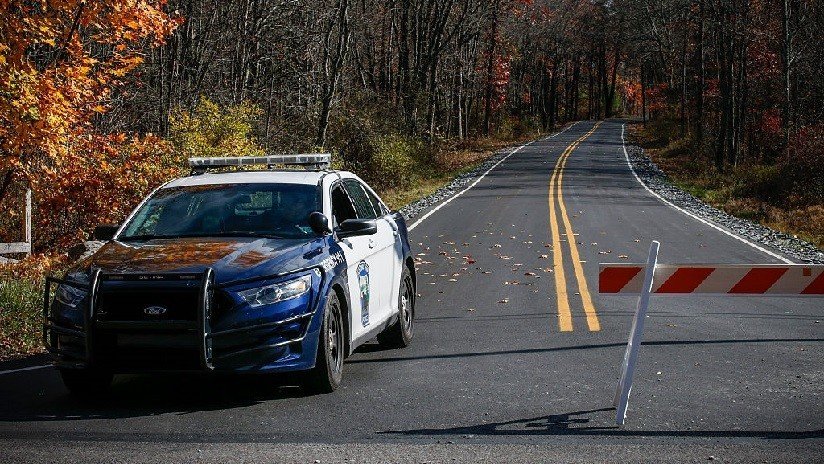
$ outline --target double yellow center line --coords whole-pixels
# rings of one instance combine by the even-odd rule
[[[565,231],[566,239],[569,246],[572,263],[589,331],[600,331],[600,324],[595,310],[582,267],[575,237],[563,198],[563,170],[570,155],[584,140],[594,133],[600,124],[598,121],[591,130],[570,144],[559,157],[554,168],[549,187],[549,206],[556,295],[560,330],[566,332],[573,330],[572,317],[567,289],[566,277],[563,263],[562,242],[555,202],[556,197]]]

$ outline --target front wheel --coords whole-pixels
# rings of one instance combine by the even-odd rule
[[[336,294],[333,290],[327,299],[320,333],[315,367],[308,372],[304,384],[306,389],[315,393],[331,393],[339,387],[342,379],[342,369],[345,347],[344,327],[340,302]]]
[[[381,345],[388,348],[403,348],[410,345],[414,334],[415,298],[415,292],[414,283],[408,268],[404,267],[404,271],[401,277],[399,294],[398,309],[398,321],[394,324],[378,335],[378,340]]]

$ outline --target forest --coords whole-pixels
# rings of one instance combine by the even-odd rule
[[[197,155],[332,151],[337,165],[356,171],[380,189],[412,188],[417,180],[448,169],[454,153],[489,142],[526,139],[573,120],[628,116],[644,122],[634,135],[697,190],[756,201],[763,220],[770,207],[813,224],[813,238],[824,221],[824,161],[822,116],[824,87],[819,31],[823,30],[821,7],[812,0],[242,0],[228,2],[213,0],[0,0],[0,242],[20,240],[25,189],[32,189],[34,202],[33,248],[37,254],[59,253],[85,239],[96,224],[119,222],[149,190],[184,171],[186,156]]]

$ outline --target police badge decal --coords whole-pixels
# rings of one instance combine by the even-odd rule
[[[363,327],[369,326],[369,300],[370,296],[369,283],[369,266],[365,261],[361,261],[358,265],[357,270],[357,274],[359,286],[361,302],[361,322]]]

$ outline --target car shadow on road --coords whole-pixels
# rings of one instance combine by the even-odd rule
[[[628,437],[667,437],[690,438],[750,438],[773,439],[801,439],[824,438],[824,429],[805,431],[747,430],[644,430],[632,429],[630,425],[623,428],[613,425],[608,425],[615,415],[611,414],[605,417],[607,412],[615,412],[614,408],[609,407],[507,421],[446,428],[429,428],[402,430],[389,430],[378,433],[385,435],[404,436],[450,436],[473,437],[516,436],[586,436],[601,437],[605,436]]]
[[[71,395],[58,384],[39,392],[28,383],[22,382],[14,386],[4,385],[0,391],[13,401],[0,407],[0,421],[16,422],[37,421],[56,421],[122,418],[170,414],[182,415],[199,412],[247,407],[268,401],[304,397],[311,394],[300,388],[294,376],[254,375],[223,376],[195,374],[117,375],[110,391],[100,397],[91,399],[79,399]]]
[[[350,364],[399,362],[403,362],[434,359],[468,358],[489,356],[533,354],[582,350],[603,349],[612,349],[626,346],[626,342],[622,342],[595,344],[583,344],[570,346],[488,351],[423,355],[419,356],[391,357],[363,358],[346,361]],[[793,343],[824,342],[824,338],[773,338],[771,339],[731,339],[709,340],[677,340],[643,341],[641,346],[668,346],[691,345],[740,344],[765,343]]]

